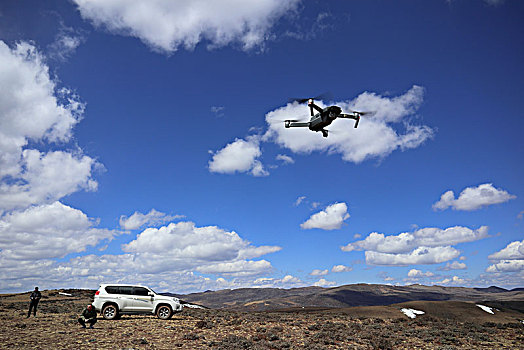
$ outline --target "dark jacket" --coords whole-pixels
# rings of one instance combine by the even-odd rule
[[[94,307],[90,311],[86,308],[83,310],[82,315],[86,320],[94,318],[96,318],[97,314],[97,313]]]
[[[38,302],[41,298],[41,293],[38,291],[33,291],[30,296],[30,300],[32,301],[36,301]]]

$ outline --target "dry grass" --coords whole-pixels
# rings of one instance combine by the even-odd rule
[[[151,316],[124,316],[121,320],[107,321],[100,318],[94,329],[81,329],[76,321],[79,312],[90,299],[89,293],[75,297],[52,296],[46,291],[36,318],[26,318],[28,295],[0,296],[0,349],[73,349],[86,348],[111,349],[341,349],[517,349],[524,344],[523,325],[515,319],[511,322],[462,321],[457,318],[442,318],[426,314],[412,320],[402,315],[396,306],[388,307],[392,313],[385,313],[386,317],[375,317],[371,315],[381,315],[377,308],[367,315],[364,308],[358,308],[354,314],[351,309],[331,310],[291,310],[276,312],[240,312],[224,310],[198,310],[186,309],[166,322]]]

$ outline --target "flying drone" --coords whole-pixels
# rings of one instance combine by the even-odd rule
[[[323,108],[320,107],[314,103],[314,99],[320,99],[324,98],[324,94],[313,98],[296,98],[290,99],[290,102],[297,102],[301,104],[307,102],[307,104],[310,109],[311,117],[308,122],[303,122],[299,120],[284,120],[285,126],[286,128],[297,127],[307,127],[311,130],[317,132],[322,132],[323,137],[328,137],[328,131],[324,128],[328,126],[337,118],[355,119],[354,128],[357,128],[361,117],[373,113],[371,112],[362,112],[350,110],[350,114],[342,113],[342,109],[338,106],[334,105]]]

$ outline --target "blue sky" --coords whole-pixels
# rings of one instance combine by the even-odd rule
[[[140,1],[21,1],[0,3],[0,285],[2,292],[67,287],[95,288],[102,282],[142,283],[164,291],[183,292],[245,287],[333,286],[354,283],[374,283],[520,287],[524,286],[524,204],[523,91],[524,72],[523,5],[518,1],[284,1],[262,0],[248,4],[236,0],[158,1],[142,7]],[[286,129],[278,120],[307,117],[307,106],[288,103],[288,98],[313,96],[328,91],[333,97],[318,104],[375,111],[354,130],[352,121],[336,120],[327,139],[306,129]]]

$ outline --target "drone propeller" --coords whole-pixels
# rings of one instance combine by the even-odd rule
[[[369,115],[373,115],[377,112],[375,111],[366,111],[362,112],[353,110],[347,110],[351,113],[361,116]]]
[[[324,93],[314,97],[304,98],[290,98],[289,101],[288,99],[289,103],[297,102],[300,104],[304,103],[310,100],[310,99],[315,100],[327,100],[332,98],[332,94],[328,92],[326,92]]]

